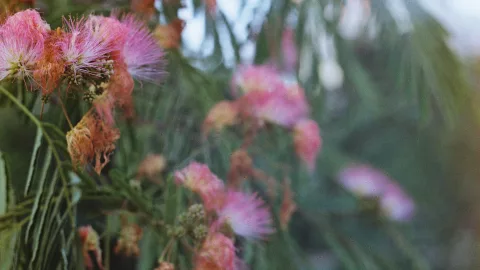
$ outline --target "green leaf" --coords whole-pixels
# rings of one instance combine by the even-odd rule
[[[1,215],[5,214],[8,206],[8,187],[7,168],[6,163],[3,157],[3,154],[4,153],[0,152],[0,215]]]
[[[32,181],[35,170],[37,158],[38,156],[38,152],[41,145],[42,137],[42,129],[38,126],[35,141],[35,142],[32,154],[26,183],[24,193],[25,197],[27,195]]]
[[[36,215],[38,210],[40,206],[40,203],[43,192],[43,188],[48,170],[50,166],[51,161],[52,157],[52,152],[50,148],[47,151],[43,169],[42,170],[41,177],[39,180],[39,188],[37,189],[34,203],[27,227],[25,235],[25,242],[27,242],[29,238],[30,232],[34,224]],[[35,259],[36,253],[35,247],[38,247],[38,243],[34,243],[34,250],[33,255],[31,258],[31,263]],[[40,225],[40,227],[43,223],[43,221]],[[39,134],[38,132],[37,135]]]

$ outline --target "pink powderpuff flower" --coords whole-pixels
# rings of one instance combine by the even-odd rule
[[[237,258],[235,252],[235,248],[233,240],[218,232],[211,231],[208,235],[197,254],[195,254],[195,270],[234,270],[237,268],[236,265]]]
[[[395,183],[390,183],[386,186],[385,190],[380,199],[380,208],[383,214],[388,218],[393,221],[404,222],[410,221],[414,215],[415,209],[415,204],[413,200]]]
[[[315,168],[315,164],[317,156],[321,148],[322,144],[322,140],[320,134],[320,130],[318,126],[317,122],[309,119],[304,119],[295,124],[294,131],[294,144],[296,153],[299,157],[307,166],[310,171],[313,171]]]
[[[42,38],[46,38],[50,30],[50,26],[42,19],[38,11],[32,9],[28,9],[23,11],[18,12],[13,15],[8,17],[3,25],[0,31],[0,35],[9,35],[22,36],[25,38],[29,38],[33,43],[37,43],[35,40]]]
[[[223,203],[224,183],[216,175],[211,172],[207,165],[196,162],[191,162],[188,166],[174,174],[176,183],[184,186],[196,193],[202,198],[206,211],[216,209]]]
[[[351,192],[360,197],[366,197],[370,198],[375,197],[380,197],[383,193],[386,187],[391,181],[384,173],[367,165],[352,165],[343,169],[340,173],[338,179],[339,183],[346,189]]]
[[[86,19],[82,18],[77,20],[70,18],[64,20],[65,27],[67,32],[61,40],[57,44],[61,51],[63,58],[68,69],[67,71],[72,73],[72,79],[75,80],[79,78],[87,76],[99,78],[99,77],[108,75],[107,72],[111,72],[111,70],[107,70],[108,64],[107,60],[108,56],[115,48],[106,42],[103,42],[108,39],[108,32],[100,32],[96,34],[86,25]]]
[[[163,78],[165,62],[164,61],[164,52],[155,39],[145,24],[145,23],[140,20],[136,19],[134,15],[130,14],[123,17],[121,21],[127,30],[126,40],[122,52],[126,64],[128,68],[129,73],[136,79],[159,83]]]
[[[128,27],[124,24],[120,22],[117,18],[113,17],[109,17],[90,15],[86,21],[85,20],[85,25],[93,35],[94,38],[99,39],[112,51],[122,52],[126,42],[129,31]],[[113,60],[123,60],[120,53],[115,55],[118,59]]]
[[[250,194],[234,191],[227,191],[225,197],[223,206],[217,210],[218,220],[217,226],[225,223],[231,227],[235,234],[253,240],[265,238],[266,235],[273,233],[271,214],[263,201],[255,194]]]
[[[260,120],[280,125],[284,127],[291,128],[298,121],[307,117],[308,116],[309,108],[302,89],[297,84],[289,87],[284,86],[273,91],[253,91],[248,93],[239,101],[243,110],[246,110],[248,114]]]
[[[208,134],[212,129],[218,132],[222,130],[225,127],[234,125],[238,120],[238,116],[239,112],[237,103],[229,101],[221,101],[213,106],[210,110],[203,124],[203,128],[204,134]]]
[[[43,21],[37,11],[33,10],[26,10],[17,13],[7,18],[5,22],[0,28],[0,80],[4,79],[8,76],[19,79],[33,80],[33,74],[35,65],[42,55],[44,48],[44,43],[50,29],[49,25]]]
[[[240,66],[233,76],[231,84],[232,90],[232,94],[237,97],[241,96],[252,91],[260,91],[273,92],[279,89],[284,89],[284,84],[281,78],[274,68],[270,66],[266,65],[262,65],[256,66],[251,65],[247,66]]]

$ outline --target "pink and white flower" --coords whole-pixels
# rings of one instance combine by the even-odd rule
[[[186,187],[199,195],[202,199],[206,210],[211,210],[216,209],[223,203],[224,185],[223,181],[219,179],[216,175],[211,172],[207,165],[196,162],[191,162],[188,166],[181,170],[174,172],[175,180],[178,185],[182,185]]]
[[[306,164],[310,171],[313,171],[315,168],[315,164],[317,156],[321,148],[322,144],[322,140],[320,134],[320,130],[317,123],[314,120],[306,119],[302,120],[295,124],[294,131],[294,144],[296,153],[305,164]]]
[[[378,197],[382,195],[384,191],[386,186],[391,180],[383,173],[367,165],[353,165],[343,169],[340,173],[338,179],[340,183],[344,188],[358,196],[363,197]]]
[[[79,77],[87,76],[100,77],[108,74],[104,74],[111,71],[106,70],[107,62],[109,54],[114,51],[115,47],[110,45],[106,42],[104,42],[107,38],[108,32],[100,32],[96,34],[87,25],[85,19],[74,20],[70,18],[64,20],[67,32],[62,39],[57,43],[60,49],[66,64],[68,72],[71,72],[74,80]]]
[[[263,239],[265,236],[274,232],[272,225],[271,214],[263,201],[255,194],[250,194],[234,191],[228,191],[225,196],[223,206],[217,210],[219,224],[227,223],[232,229],[236,235],[239,235],[248,239]]]
[[[259,66],[240,66],[233,76],[232,81],[232,94],[238,97],[250,92],[255,91],[260,91],[273,92],[285,88],[284,84],[281,78],[274,68],[267,65],[261,65]]]
[[[50,29],[49,25],[43,21],[37,11],[29,9],[24,11],[19,12],[7,18],[4,24],[0,28],[0,80],[4,79],[8,76],[19,79],[23,79],[32,80],[33,73],[36,63],[41,56],[44,49],[44,43]]]
[[[240,101],[241,107],[245,110],[252,116],[260,120],[276,124],[285,127],[290,128],[298,121],[308,116],[309,108],[302,88],[297,85],[294,85],[287,88],[286,86],[282,86],[282,88],[278,88],[274,91],[252,91],[243,96]]]
[[[145,24],[141,21],[137,19],[132,15],[125,15],[121,21],[128,30],[124,47],[122,51],[124,60],[127,65],[129,73],[136,79],[154,82],[159,82],[162,80],[164,72],[164,53],[163,51]]]
[[[235,248],[233,240],[220,233],[213,231],[211,231],[203,243],[199,251],[195,256],[195,270],[236,270],[236,262],[238,259],[235,253]]]
[[[380,208],[382,212],[385,216],[391,220],[395,221],[404,222],[411,220],[414,214],[415,210],[415,204],[413,200],[395,183],[389,183],[386,187],[384,192],[380,200]]]

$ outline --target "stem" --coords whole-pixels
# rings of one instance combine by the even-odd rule
[[[59,96],[59,102],[61,106],[63,113],[69,125],[70,129],[73,129],[73,126],[70,120],[65,107],[63,102],[61,98],[61,96]]]
[[[159,260],[162,261],[163,261],[163,259],[172,245],[174,241],[174,238],[171,238],[167,244],[162,252],[162,253]]]
[[[42,103],[40,113],[39,120],[41,121],[43,117],[44,107],[45,103],[43,100]]]

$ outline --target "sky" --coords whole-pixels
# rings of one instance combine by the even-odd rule
[[[477,27],[480,25],[480,0],[418,0],[430,13],[440,21],[451,34],[450,44],[463,56],[480,55],[480,32]],[[271,0],[217,0],[218,7],[225,15],[230,22],[234,22],[235,27],[234,31],[238,40],[245,40],[248,34],[246,26],[248,21],[253,17],[253,8],[260,5],[266,10]],[[183,19],[187,22],[183,35],[184,43],[189,50],[194,51],[199,51],[203,46],[208,48],[209,44],[202,43],[205,33],[205,12],[200,12],[194,14],[193,7],[190,1],[186,1],[186,6],[179,15]],[[409,17],[404,8],[402,8],[402,0],[388,0],[396,14],[396,20],[403,21]],[[227,47],[225,55],[226,62],[233,61],[232,56]],[[246,46],[244,54],[253,54],[253,44],[249,44],[252,46]],[[240,6],[242,1],[246,1],[246,6],[241,17],[239,13]],[[408,31],[408,23],[403,24]],[[346,0],[349,1],[359,1],[357,0]],[[244,19],[239,21],[239,17]]]

